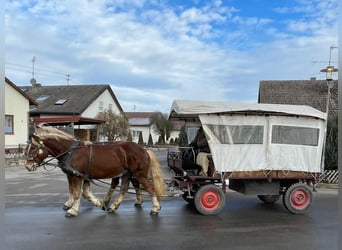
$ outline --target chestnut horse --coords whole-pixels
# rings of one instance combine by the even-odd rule
[[[130,177],[134,176],[137,180],[152,196],[152,205],[151,214],[158,214],[160,208],[159,198],[167,195],[163,180],[161,168],[158,160],[155,154],[151,151],[147,150],[135,143],[131,142],[124,142],[100,145],[94,144],[86,145],[84,142],[75,140],[71,135],[55,128],[42,126],[37,126],[35,132],[32,136],[32,143],[38,142],[38,147],[44,147],[48,152],[48,154],[58,159],[59,165],[68,178],[70,193],[72,197],[71,202],[64,205],[69,208],[66,213],[66,216],[77,216],[79,211],[80,200],[84,179],[104,179],[122,177],[124,185],[121,189],[119,196],[111,205],[109,209],[114,212],[119,206],[128,187]],[[148,180],[149,172],[152,174],[152,183]],[[100,200],[96,206],[102,206]]]
[[[32,142],[25,148],[24,153],[26,157],[26,161],[25,166],[28,171],[35,171],[39,166],[44,165],[56,165],[48,162],[51,160],[44,161],[49,157],[49,153],[46,147],[43,146],[37,142],[32,137]],[[101,207],[104,211],[108,205],[113,194],[120,181],[120,177],[114,177],[111,181],[110,187],[106,194],[102,199],[98,200],[94,197],[91,191],[90,186],[90,179],[84,179],[82,191],[82,196],[96,206]],[[140,187],[140,184],[135,177],[129,179],[135,189],[136,193],[135,207],[140,207],[143,202],[142,191]],[[69,185],[69,199],[65,203],[63,207],[64,210],[68,210],[72,206],[73,200],[72,191]],[[125,187],[126,183],[125,184],[126,179],[122,177],[122,187]],[[92,144],[92,142],[87,142],[83,142],[87,144]],[[121,143],[119,142],[107,142],[110,143]],[[109,207],[107,211],[112,211]]]

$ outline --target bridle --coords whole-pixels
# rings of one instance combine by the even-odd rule
[[[47,170],[46,167],[48,165],[52,166],[57,167],[57,164],[55,163],[51,163],[51,161],[55,159],[55,157],[51,158],[50,159],[45,161],[49,154],[49,151],[47,147],[42,143],[36,143],[39,145],[37,145],[32,142],[28,145],[28,148],[26,152],[26,160],[25,164],[26,166],[28,162],[32,162],[32,166],[31,171],[33,171],[37,169],[38,167],[43,166],[44,166],[44,169]],[[46,155],[42,161],[40,158],[44,153],[44,149],[47,152]],[[34,150],[32,146],[33,144],[36,148]]]

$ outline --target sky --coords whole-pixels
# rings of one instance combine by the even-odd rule
[[[337,67],[338,53],[338,15],[337,0],[215,0],[209,1],[191,0],[13,0],[5,0],[5,75],[18,86],[28,86],[33,77],[44,86],[53,85],[109,84],[125,112],[151,112],[158,111],[169,114],[173,100],[178,99],[257,103],[258,98],[259,82],[263,80],[308,80],[312,77],[325,80],[325,75],[319,71],[330,64]]]

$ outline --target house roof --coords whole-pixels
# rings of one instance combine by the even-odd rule
[[[281,104],[308,105],[324,112],[325,112],[326,108],[327,96],[327,84],[326,80],[317,80],[314,78],[310,80],[294,80],[260,81],[259,88],[259,93],[258,102],[260,103]],[[330,112],[336,112],[338,109],[337,84],[331,89]]]
[[[5,78],[5,82],[15,89],[17,91],[28,100],[30,105],[33,105],[38,106],[38,102],[37,102],[32,98],[16,85],[16,84],[6,77]]]
[[[123,113],[122,108],[109,85],[69,85],[67,86],[36,86],[22,87],[26,94],[32,97],[39,103],[38,107],[30,112],[31,115],[39,114],[78,115],[82,114],[89,106],[92,102],[96,100],[105,90],[108,90],[121,113]]]
[[[160,114],[160,112],[125,112],[125,115],[128,120],[130,125],[133,126],[150,126],[152,122],[152,117],[157,114]]]

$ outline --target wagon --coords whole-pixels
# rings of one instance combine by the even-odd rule
[[[263,203],[273,203],[282,198],[283,205],[291,214],[298,214],[306,212],[312,203],[314,187],[322,170],[322,157],[326,124],[326,114],[309,106],[299,105],[255,104],[180,100],[174,100],[169,117],[169,121],[184,121],[188,142],[192,141],[198,129],[202,127],[210,149],[210,153],[202,153],[191,147],[178,147],[174,149],[169,149],[167,157],[168,167],[174,171],[174,184],[181,192],[183,199],[193,205],[201,215],[214,215],[218,213],[224,208],[227,188],[246,195],[256,195]],[[199,162],[199,155],[205,155],[205,168],[199,173],[198,168],[203,162]]]

